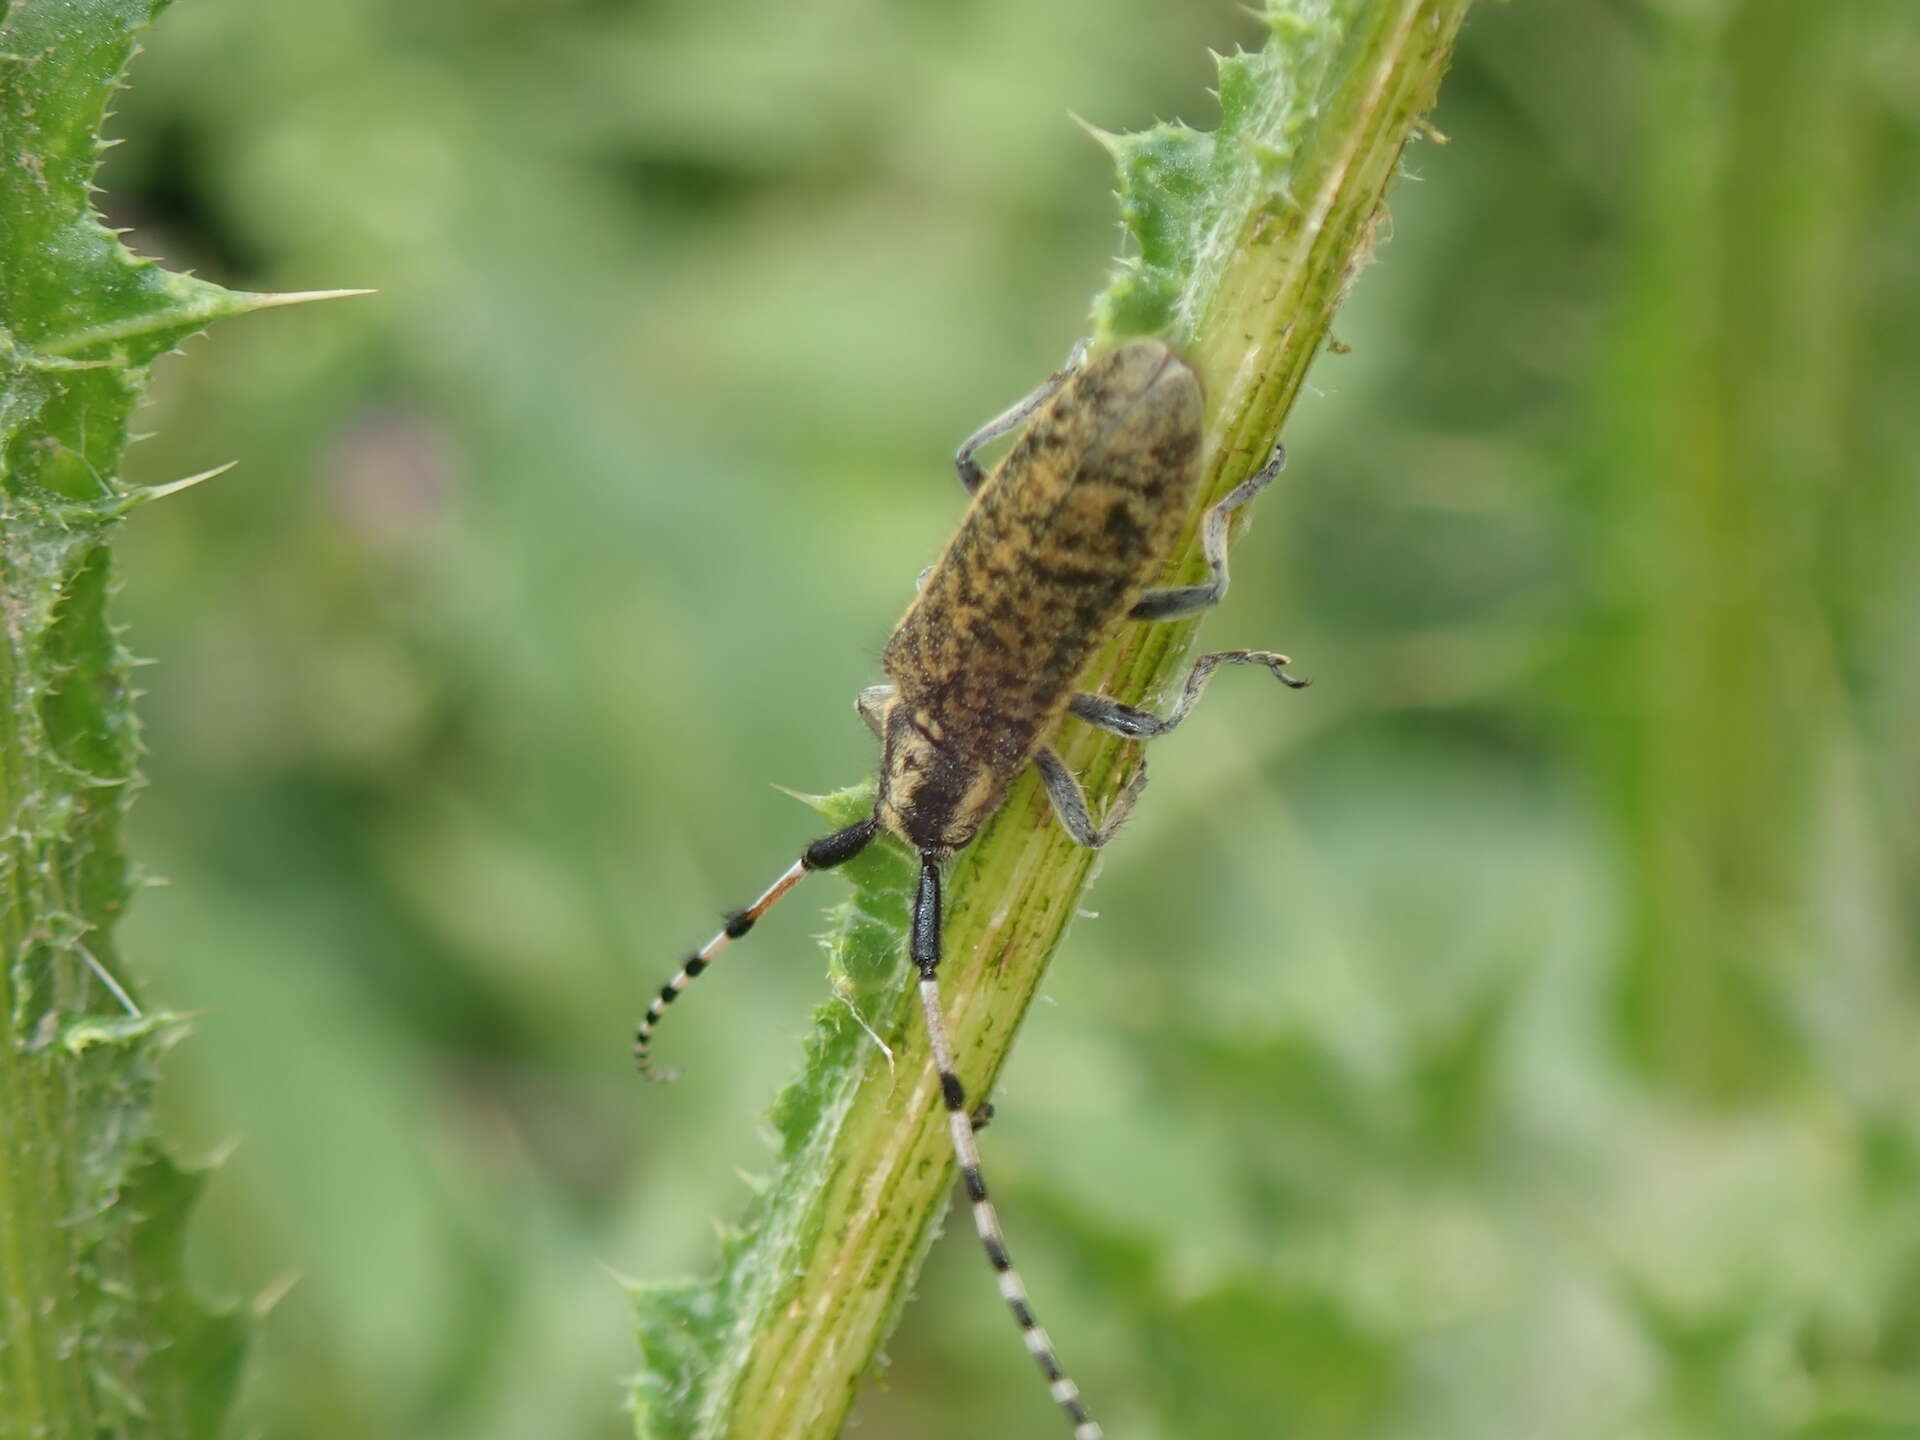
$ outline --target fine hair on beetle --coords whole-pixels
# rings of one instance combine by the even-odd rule
[[[955,1156],[977,1230],[1014,1319],[1078,1440],[1104,1436],[1034,1317],[983,1178],[966,1089],[956,1073],[939,994],[943,864],[972,841],[1028,765],[1036,767],[1057,819],[1076,842],[1093,849],[1106,845],[1146,784],[1145,762],[1097,821],[1077,780],[1047,742],[1066,716],[1135,741],[1163,736],[1185,719],[1219,665],[1258,664],[1293,689],[1309,683],[1287,673],[1288,657],[1268,651],[1230,650],[1203,654],[1193,663],[1175,706],[1164,716],[1076,688],[1083,670],[1120,623],[1188,618],[1217,604],[1229,586],[1226,541],[1231,514],[1274,480],[1285,460],[1282,450],[1206,512],[1201,533],[1209,577],[1198,585],[1147,588],[1165,565],[1203,479],[1203,394],[1198,375],[1162,341],[1134,340],[1092,357],[1077,349],[1067,367],[961,444],[954,465],[972,503],[886,645],[881,664],[890,682],[860,692],[855,708],[882,745],[874,808],[863,820],[817,840],[752,904],[727,916],[724,926],[660,989],[637,1028],[633,1050],[640,1073],[654,1080],[651,1040],[666,1009],[730,942],[741,937],[807,873],[848,862],[885,830],[919,859],[908,945]],[[974,460],[979,448],[1017,428],[1021,433],[989,475]]]

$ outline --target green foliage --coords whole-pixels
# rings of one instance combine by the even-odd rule
[[[1112,848],[1002,1077],[983,1147],[1037,1306],[1116,1440],[1215,1434],[1419,1440],[1904,1436],[1920,1430],[1920,1142],[1914,1122],[1920,874],[1920,498],[1912,482],[1920,372],[1920,12],[1906,0],[1477,5],[1427,135],[1407,147],[1377,248],[1288,418],[1289,471],[1254,509],[1208,643],[1280,646],[1317,684],[1297,698],[1228,676],[1154,757],[1155,783]],[[614,1440],[633,1431],[609,1378],[634,1367],[626,1276],[702,1274],[772,1163],[758,1116],[800,1062],[814,1008],[898,974],[827,976],[809,936],[845,882],[816,877],[700,983],[661,1036],[676,1087],[636,1087],[624,1047],[652,985],[823,824],[767,782],[820,792],[870,768],[873,747],[847,704],[960,508],[951,445],[1061,359],[1113,247],[1110,171],[1068,113],[1123,133],[1178,115],[1204,130],[1209,48],[1258,50],[1269,32],[1238,0],[655,3],[193,0],[153,33],[117,119],[103,202],[144,251],[248,290],[365,282],[383,298],[230,328],[161,378],[127,475],[157,483],[239,456],[234,479],[141,513],[116,542],[144,668],[151,785],[132,818],[134,852],[174,884],[142,895],[127,938],[148,993],[198,1017],[167,1063],[166,1124],[186,1154],[241,1141],[207,1185],[191,1260],[212,1292],[283,1294],[254,1336],[239,1418],[275,1440]],[[961,1218],[934,1245],[848,1433],[948,1440],[1057,1433]],[[1244,1347],[1190,1387],[1164,1368],[1169,1346],[1195,1363],[1226,1318]],[[1193,337],[1225,420],[1239,360]],[[1262,400],[1229,443],[1261,446]]]
[[[0,799],[9,818],[0,848],[0,914],[5,956],[0,984],[0,1252],[0,1433],[27,1436],[214,1436],[233,1393],[243,1330],[235,1315],[210,1313],[191,1298],[180,1269],[186,1217],[201,1180],[176,1168],[156,1147],[150,1113],[157,1061],[178,1028],[170,1013],[129,1014],[113,930],[137,882],[121,846],[121,821],[138,783],[130,657],[106,615],[114,578],[108,537],[117,519],[156,494],[118,481],[129,418],[156,358],[214,319],[275,302],[169,272],[133,254],[95,217],[88,194],[103,146],[99,129],[137,36],[162,6],[152,0],[21,0],[0,19],[0,386],[0,559],[7,626],[0,652]]]
[[[1093,131],[1115,161],[1121,217],[1134,246],[1093,308],[1100,338],[1193,330],[1212,281],[1226,268],[1251,211],[1297,209],[1301,201],[1289,189],[1297,168],[1298,150],[1319,102],[1331,91],[1336,66],[1354,57],[1369,5],[1272,0],[1263,17],[1276,39],[1256,52],[1241,51],[1216,59],[1220,123],[1208,132],[1175,121],[1129,135]]]

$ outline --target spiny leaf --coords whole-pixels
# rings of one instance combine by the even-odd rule
[[[1297,148],[1343,49],[1351,43],[1356,7],[1352,4],[1273,4],[1265,14],[1275,40],[1261,50],[1216,57],[1220,124],[1212,133],[1166,122],[1133,135],[1112,135],[1087,127],[1115,158],[1121,216],[1136,251],[1119,262],[1106,290],[1094,302],[1096,333],[1101,340],[1190,329],[1205,295],[1195,280],[1221,267],[1250,215],[1262,209],[1285,209],[1295,203],[1288,187]]]
[[[19,1436],[212,1437],[234,1390],[244,1331],[236,1316],[208,1312],[187,1290],[178,1260],[185,1219],[201,1181],[168,1162],[152,1138],[151,1100],[158,1059],[181,1030],[178,1016],[140,1012],[112,935],[137,880],[121,848],[121,821],[139,782],[129,656],[105,613],[113,582],[110,530],[133,507],[191,482],[133,491],[117,479],[130,418],[154,361],[214,319],[309,297],[238,294],[137,257],[95,215],[90,188],[104,146],[99,130],[137,40],[165,0],[11,0],[0,19],[0,594],[6,617],[0,655],[0,790],[8,821],[0,841],[0,1005],[9,1033],[0,1040],[0,1433]]]

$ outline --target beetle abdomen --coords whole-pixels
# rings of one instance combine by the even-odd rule
[[[886,648],[883,664],[898,691],[898,709],[955,762],[1011,780],[1070,701],[1078,675],[1158,570],[1183,521],[1199,477],[1203,408],[1199,378],[1166,345],[1139,340],[1086,363],[1037,414],[981,490]]]

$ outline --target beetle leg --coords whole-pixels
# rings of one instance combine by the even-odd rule
[[[1129,612],[1128,619],[1150,621],[1177,619],[1195,614],[1217,605],[1227,592],[1229,576],[1226,543],[1230,515],[1273,482],[1285,465],[1285,449],[1277,444],[1266,465],[1230,492],[1208,511],[1203,523],[1203,545],[1211,576],[1204,584],[1145,591]]]
[[[1141,760],[1133,777],[1115,798],[1099,822],[1094,821],[1077,779],[1051,748],[1043,746],[1036,753],[1034,759],[1053,809],[1062,826],[1077,843],[1089,849],[1099,849],[1107,843],[1127,816],[1148,781],[1145,763]]]
[[[979,428],[964,441],[955,454],[954,463],[959,480],[969,495],[975,494],[986,474],[974,458],[975,452],[983,446],[1019,427],[1049,400],[1079,366],[1085,354],[1087,342],[1083,339],[1075,345],[1064,365],[1030,394]]]
[[[1280,682],[1294,689],[1306,688],[1310,680],[1289,675],[1283,667],[1291,663],[1289,657],[1272,652],[1247,650],[1232,650],[1205,654],[1198,658],[1189,673],[1180,698],[1171,712],[1164,717],[1095,693],[1081,693],[1070,702],[1069,713],[1099,729],[1131,739],[1154,739],[1171,731],[1187,716],[1204,690],[1215,668],[1223,664],[1258,664],[1266,666]]]

